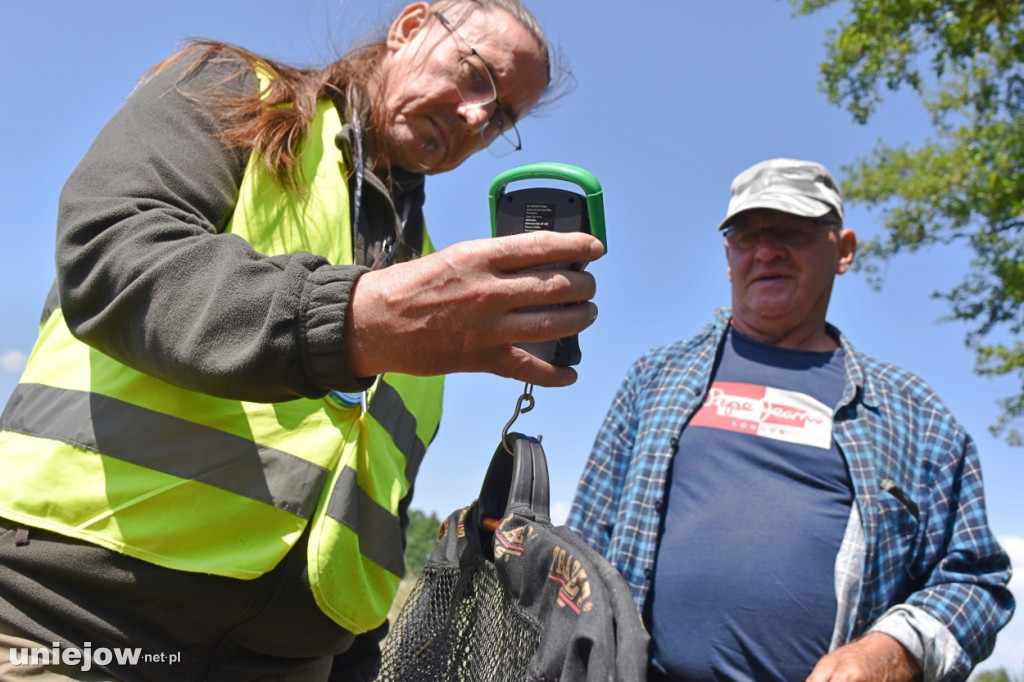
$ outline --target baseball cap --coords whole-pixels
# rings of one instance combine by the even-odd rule
[[[843,216],[842,198],[837,185],[828,170],[822,165],[815,162],[782,158],[778,158],[757,163],[736,176],[731,185],[731,197],[726,216],[720,224],[719,229],[723,229],[731,219],[741,212],[757,208],[772,209],[804,217],[821,217],[834,210],[842,220]]]

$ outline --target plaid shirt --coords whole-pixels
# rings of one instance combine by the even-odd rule
[[[974,442],[926,384],[908,372],[854,351],[837,329],[829,328],[842,346],[845,363],[844,393],[834,414],[833,437],[847,462],[856,499],[835,566],[837,613],[832,649],[872,629],[892,635],[919,660],[926,680],[965,680],[974,666],[991,653],[997,631],[1009,621],[1015,603],[1006,586],[1011,574],[1009,560],[988,529],[979,461]],[[584,470],[567,523],[624,574],[642,611],[653,573],[671,462],[683,428],[704,400],[712,379],[715,360],[729,324],[729,311],[720,310],[714,323],[694,338],[652,350],[634,364],[615,397]]]

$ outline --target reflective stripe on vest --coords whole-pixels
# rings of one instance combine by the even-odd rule
[[[385,375],[370,392],[368,410],[339,408],[321,399],[265,404],[223,399],[181,389],[134,370],[73,338],[58,308],[45,321],[25,371],[0,420],[0,516],[81,539],[173,569],[250,579],[270,571],[309,528],[308,573],[317,603],[340,625],[358,634],[383,622],[405,568],[398,511],[439,422],[443,379]],[[247,240],[259,252],[269,256],[304,250],[324,255],[333,263],[351,263],[352,249],[344,159],[334,140],[342,125],[332,105],[324,101],[306,138],[301,155],[306,193],[286,193],[252,158],[228,230]]]
[[[238,436],[150,410],[107,396],[37,384],[20,383],[13,391],[2,421],[4,429],[48,439],[65,440],[73,432],[75,444],[83,448],[180,478],[198,481],[304,517],[310,516],[316,506],[305,491],[321,488],[328,473],[323,466]],[[147,447],[143,451],[132,438],[139,432],[147,434]],[[201,448],[182,450],[181,442],[202,443]],[[264,471],[288,471],[288,476],[267,477]],[[244,462],[256,462],[257,466],[239,466]]]

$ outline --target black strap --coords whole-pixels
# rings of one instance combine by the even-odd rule
[[[516,432],[509,432],[506,441],[513,454],[509,454],[504,443],[500,443],[496,449],[484,479],[478,503],[481,518],[486,528],[513,511],[523,516],[546,523],[550,522],[549,481],[545,452],[539,440]]]

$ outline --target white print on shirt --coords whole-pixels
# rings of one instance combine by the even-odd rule
[[[700,426],[741,433],[824,449],[831,448],[832,410],[813,397],[798,392],[751,384],[728,382],[714,382],[706,400],[691,421],[691,425]]]

